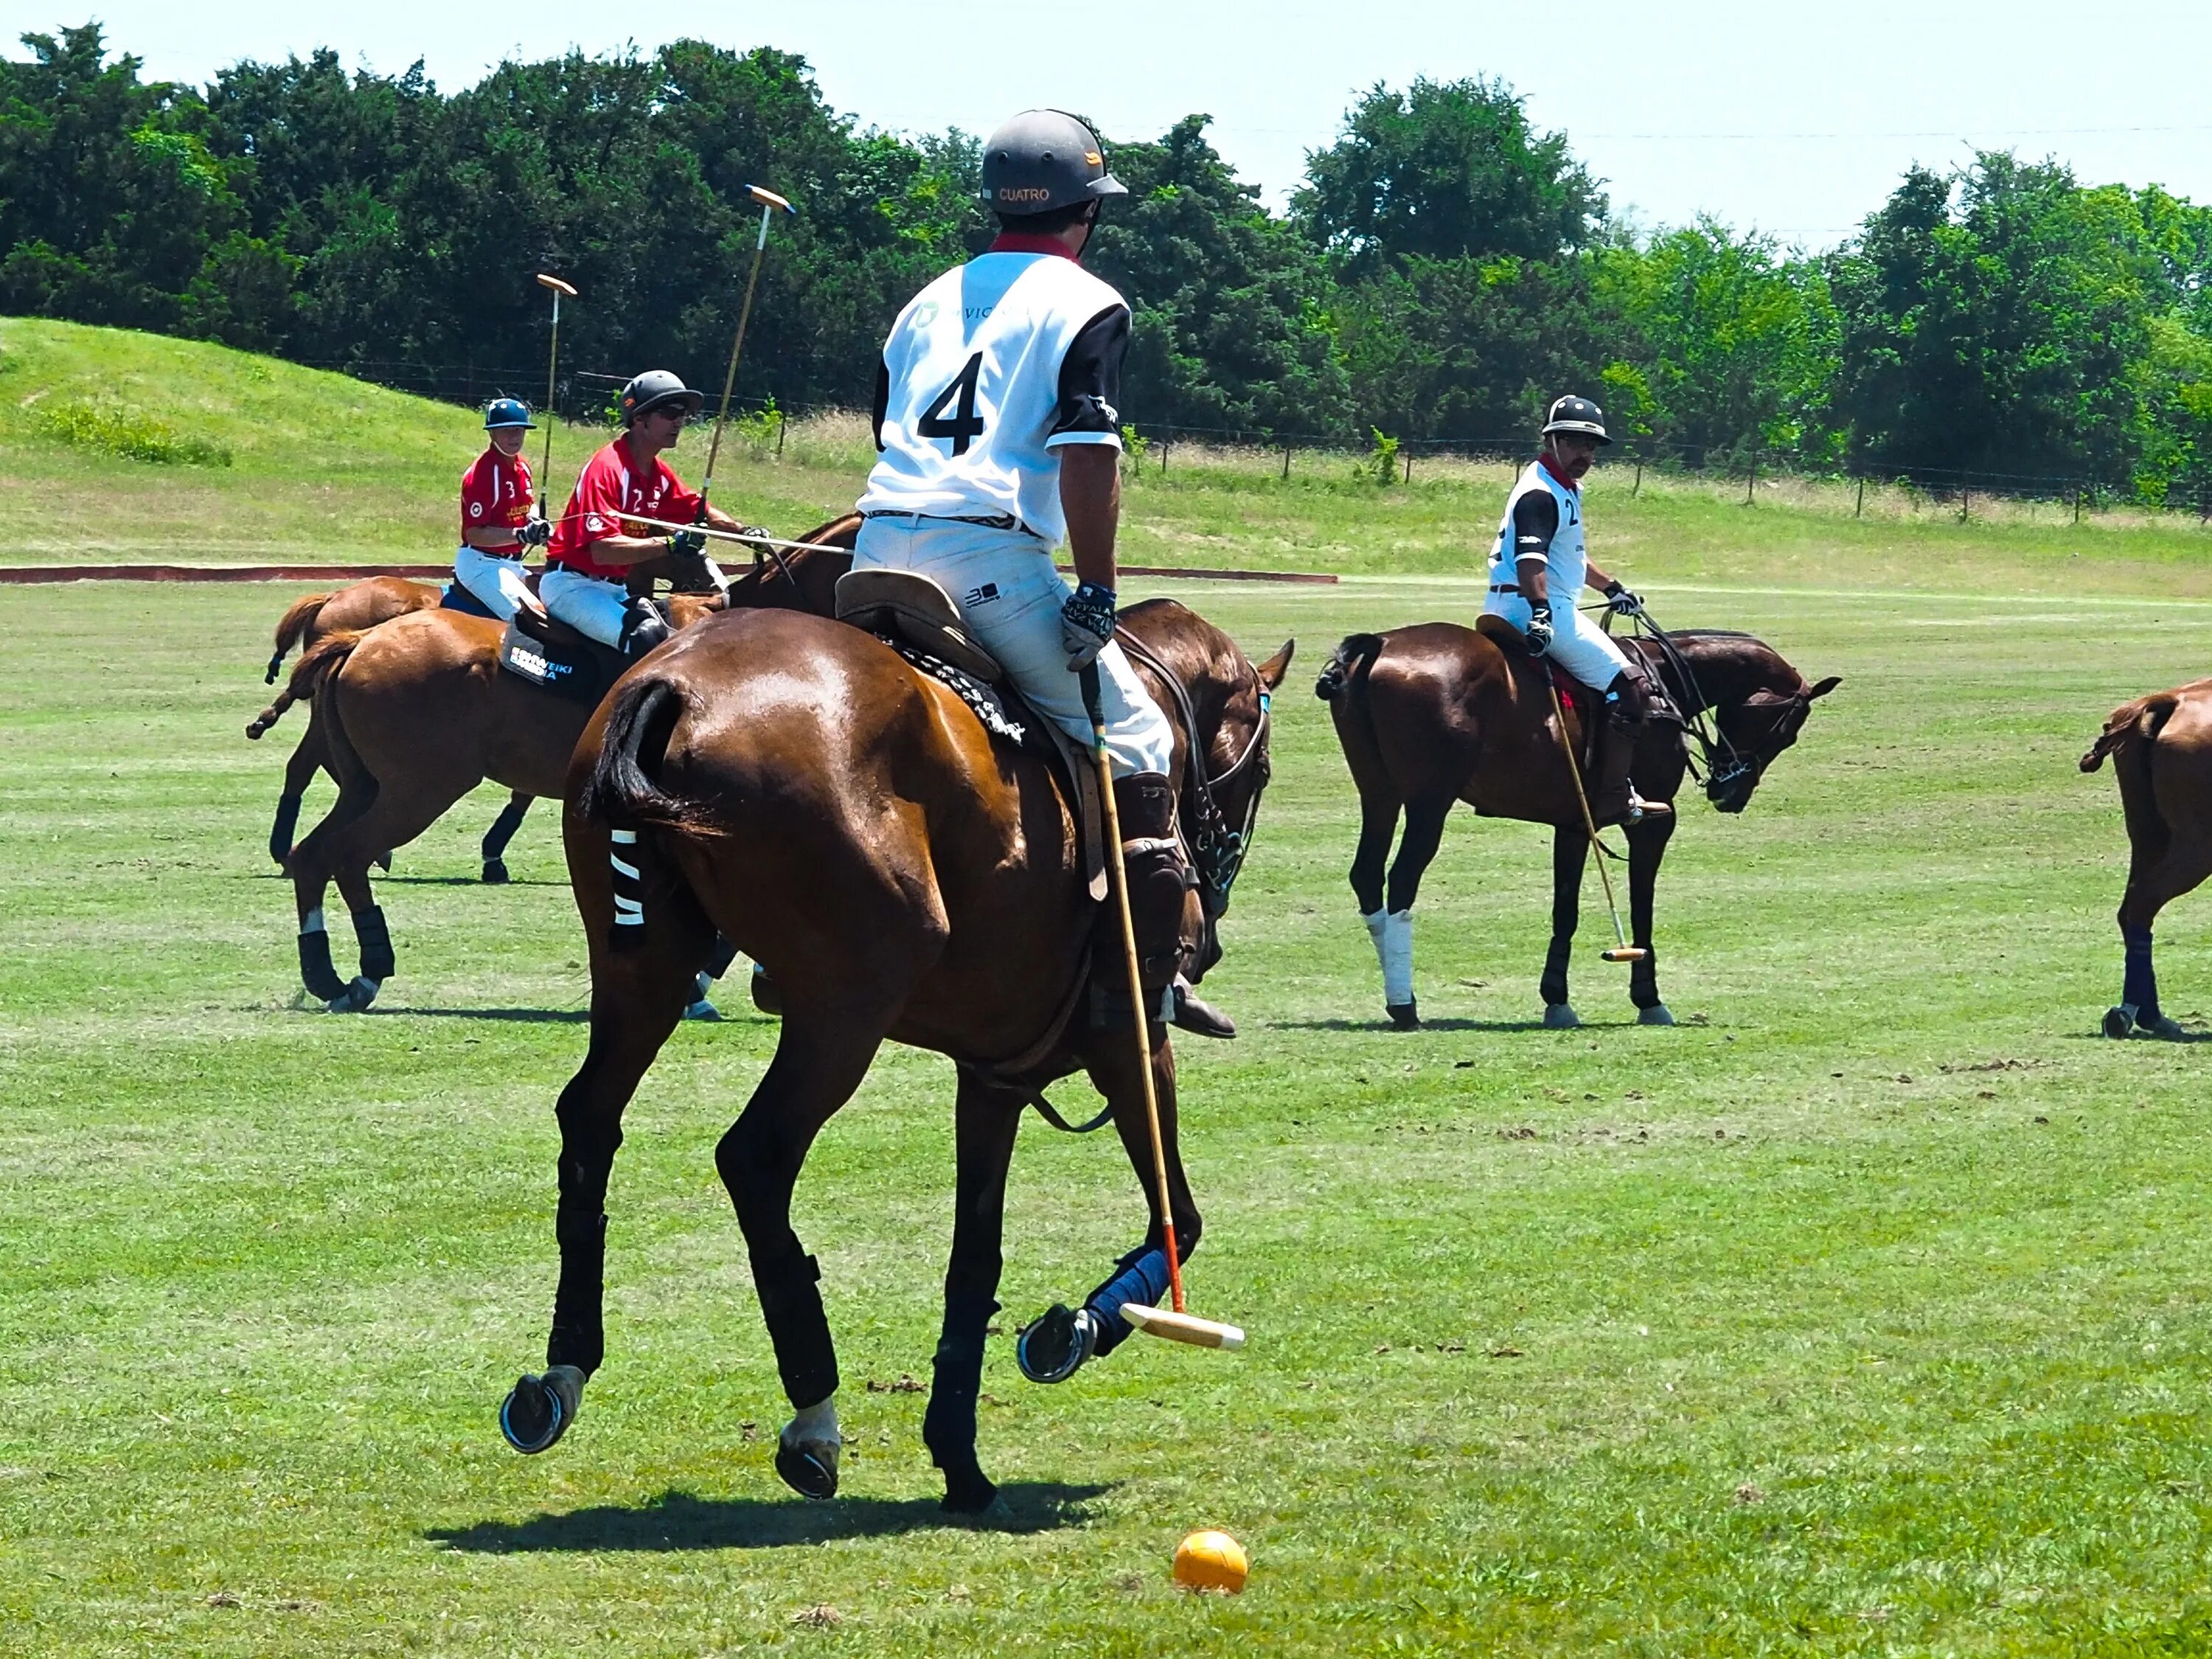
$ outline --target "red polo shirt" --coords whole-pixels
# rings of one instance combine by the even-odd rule
[[[700,502],[658,456],[644,469],[639,468],[624,438],[618,438],[598,452],[583,469],[566,509],[553,530],[547,561],[594,577],[614,579],[624,575],[625,567],[600,565],[590,555],[591,544],[611,536],[647,537],[655,533],[652,526],[631,522],[635,518],[652,518],[669,521],[690,521],[697,515]]]
[[[520,453],[509,458],[489,446],[464,474],[461,485],[460,516],[463,531],[497,528],[518,529],[526,522],[534,502],[532,478],[526,463]]]

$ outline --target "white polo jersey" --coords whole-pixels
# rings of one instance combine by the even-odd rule
[[[1516,585],[1518,559],[1534,555],[1532,550],[1516,547],[1515,526],[1516,507],[1531,492],[1548,492],[1557,507],[1557,525],[1546,551],[1550,599],[1553,606],[1572,608],[1586,581],[1587,556],[1579,492],[1555,479],[1540,461],[1523,471],[1507,501],[1488,568],[1492,586]]]
[[[861,512],[913,513],[939,518],[1009,519],[1053,546],[1066,534],[1059,492],[1058,447],[1076,443],[1120,446],[1119,374],[1129,333],[1129,307],[1117,291],[1066,257],[1037,252],[993,252],[943,275],[909,302],[895,322],[882,352],[874,425],[879,456],[858,507]]]

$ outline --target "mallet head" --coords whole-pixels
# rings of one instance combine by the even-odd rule
[[[1632,946],[1607,949],[1601,952],[1601,959],[1609,963],[1633,963],[1644,961],[1649,953],[1644,948]]]
[[[788,214],[795,214],[795,208],[787,198],[764,187],[749,184],[744,187],[745,195],[754,203],[765,208],[779,209]]]
[[[536,280],[538,284],[567,297],[576,298],[579,291],[572,285],[559,277],[541,272],[537,274]]]

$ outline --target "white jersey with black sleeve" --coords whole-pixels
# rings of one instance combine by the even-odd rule
[[[1118,292],[1070,258],[1042,253],[994,251],[932,282],[900,314],[885,343],[878,374],[874,424],[879,458],[857,507],[864,513],[911,513],[935,518],[1005,520],[1053,546],[1066,534],[1060,499],[1058,448],[1077,443],[1120,447],[1119,376],[1130,332],[1130,309]]]
[[[1587,558],[1579,490],[1555,478],[1540,460],[1527,466],[1509,497],[1491,557],[1489,580],[1492,586],[1510,586],[1517,584],[1517,565],[1520,560],[1540,559],[1547,563],[1550,599],[1554,607],[1573,607],[1586,581]]]

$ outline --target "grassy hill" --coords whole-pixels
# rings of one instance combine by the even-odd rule
[[[0,562],[437,560],[453,546],[457,480],[480,443],[476,416],[461,410],[264,357],[159,337],[30,319],[0,319],[0,483],[20,506],[0,539]],[[2212,597],[2212,534],[2189,516],[2106,511],[2075,522],[2068,507],[1974,501],[1967,516],[1911,491],[1784,479],[1762,481],[1747,504],[1743,483],[1662,477],[1604,468],[1589,483],[1593,550],[1638,586],[1698,583],[2069,597]],[[1122,554],[1128,562],[1408,574],[1473,574],[1486,552],[1510,476],[1504,466],[1421,459],[1411,483],[1377,486],[1351,454],[1298,454],[1285,477],[1279,458],[1179,447],[1132,470]],[[790,534],[850,506],[873,454],[864,423],[850,416],[795,422],[780,448],[737,439],[720,466],[724,506]],[[561,495],[605,428],[575,425],[556,432],[553,477]],[[704,430],[688,435],[673,460],[693,480],[704,465]],[[118,452],[166,445],[187,453],[166,463]]]

